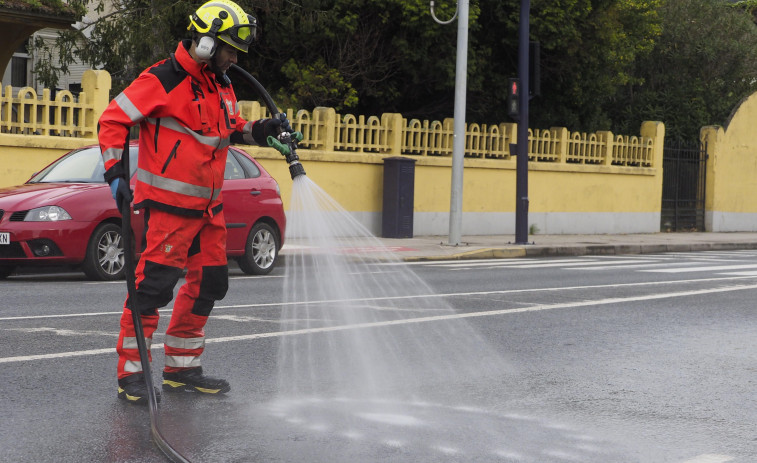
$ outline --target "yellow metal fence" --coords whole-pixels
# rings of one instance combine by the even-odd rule
[[[312,111],[290,109],[286,111],[294,129],[303,132],[304,138],[301,147],[323,150],[417,156],[452,156],[454,132],[453,119],[433,120],[404,119],[400,114],[386,113],[379,117],[370,117],[338,114],[331,108],[317,108]],[[652,167],[654,163],[654,141],[651,137],[619,135],[606,131],[592,133],[570,132],[565,128],[557,127],[544,130],[529,129],[529,160],[537,162],[638,167]],[[507,160],[511,158],[510,145],[517,142],[517,124],[509,123],[490,125],[470,123],[466,125],[465,156],[469,158],[496,159]],[[242,102],[242,115],[251,120],[271,116],[266,109],[256,102]]]
[[[452,155],[453,137],[453,119],[434,121],[403,118],[401,114],[387,113],[380,116],[339,115],[333,108],[318,107],[311,111],[290,109],[286,111],[293,127],[304,134],[303,148],[333,151],[395,155],[448,157]],[[84,91],[77,96],[68,91],[59,91],[53,100],[46,88],[40,96],[31,88],[23,88],[14,96],[10,86],[0,90],[0,134],[31,135],[47,135],[78,138],[91,138],[95,136],[97,119],[107,100],[107,95],[97,94],[109,90],[109,75],[107,85],[96,80],[104,77],[93,74],[83,82]],[[652,167],[655,163],[654,141],[651,137],[616,135],[610,132],[582,133],[569,131],[565,128],[552,128],[544,130],[529,129],[529,160],[534,162],[639,167]],[[510,144],[517,142],[517,125],[513,123],[491,125],[470,123],[466,127],[465,157],[500,160],[511,160]],[[269,117],[268,111],[256,101],[239,102],[243,116],[250,120]]]
[[[58,91],[54,99],[51,98],[49,89],[44,89],[40,96],[30,87],[20,89],[17,95],[13,97],[13,90],[12,86],[6,86],[4,90],[0,88],[0,133],[31,135],[48,135],[68,137],[82,137],[86,133],[93,133],[93,130],[86,125],[87,113],[94,111],[92,106],[82,102],[87,100],[87,92],[81,92],[77,98],[69,91]]]

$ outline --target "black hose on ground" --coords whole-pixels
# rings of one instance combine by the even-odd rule
[[[139,354],[148,395],[148,405],[153,439],[156,445],[170,461],[178,463],[190,463],[190,461],[174,448],[160,432],[157,399],[154,387],[148,349],[146,344],[142,322],[139,312],[133,308],[136,300],[136,288],[134,255],[132,243],[131,209],[129,200],[123,200],[119,207],[122,217],[122,237],[124,248],[124,267],[128,292],[127,307],[131,310]],[[263,99],[272,117],[286,120],[286,115],[278,112],[278,108],[268,92],[254,77],[236,64],[232,64],[232,68],[245,78],[246,82],[254,88]],[[299,162],[299,158],[296,153],[296,139],[289,137],[287,142],[290,153],[285,154],[292,179],[305,173],[304,168]],[[121,161],[126,177],[130,179],[129,138],[127,134]],[[284,129],[291,132],[291,127],[284,127]]]
[[[122,236],[124,251],[124,268],[128,292],[127,307],[131,310],[137,344],[148,395],[148,404],[153,440],[157,446],[170,461],[178,463],[189,463],[188,459],[170,445],[160,432],[157,399],[153,383],[149,354],[146,343],[140,314],[134,307],[136,299],[136,291],[134,253],[132,242],[131,211],[129,199],[124,199],[119,206],[122,217]],[[130,179],[129,138],[127,134],[121,161],[126,177]]]

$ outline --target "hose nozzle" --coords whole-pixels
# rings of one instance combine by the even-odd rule
[[[289,164],[289,169],[291,177],[294,180],[297,176],[301,175],[305,175],[306,173],[302,164],[295,160]]]
[[[278,151],[285,157],[286,161],[289,165],[290,174],[292,179],[300,175],[305,175],[305,169],[299,161],[299,157],[296,153],[296,143],[302,140],[303,136],[301,132],[283,132],[279,135],[279,139],[270,135],[267,139],[268,145],[274,148]]]

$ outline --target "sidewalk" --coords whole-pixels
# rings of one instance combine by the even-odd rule
[[[456,259],[507,258],[549,256],[639,254],[717,250],[757,249],[757,232],[743,232],[721,233],[696,232],[692,233],[667,233],[608,235],[528,235],[528,244],[515,244],[515,235],[462,236],[461,245],[453,246],[449,245],[449,236],[422,236],[410,238],[378,238],[383,244],[405,261]]]

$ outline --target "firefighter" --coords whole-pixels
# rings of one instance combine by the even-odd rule
[[[239,142],[267,146],[266,137],[279,134],[282,121],[277,119],[245,120],[240,116],[234,91],[225,73],[241,52],[247,52],[255,34],[256,20],[230,0],[211,0],[198,8],[189,18],[191,38],[180,42],[173,54],[143,71],[126,89],[111,101],[99,120],[98,134],[106,171],[105,178],[117,203],[132,199],[128,177],[120,162],[131,127],[139,123],[139,157],[133,194],[134,208],[143,210],[145,221],[145,248],[136,267],[136,295],[132,307],[139,311],[148,347],[158,323],[158,309],[171,303],[175,286],[186,268],[186,281],[177,294],[165,338],[165,363],[162,386],[164,391],[193,391],[210,394],[223,394],[231,389],[226,380],[204,375],[200,360],[205,344],[204,327],[215,302],[225,296],[228,286],[228,271],[226,253],[226,230],[221,192],[229,143]],[[121,320],[117,349],[118,397],[131,403],[147,404],[147,392],[127,296]]]

